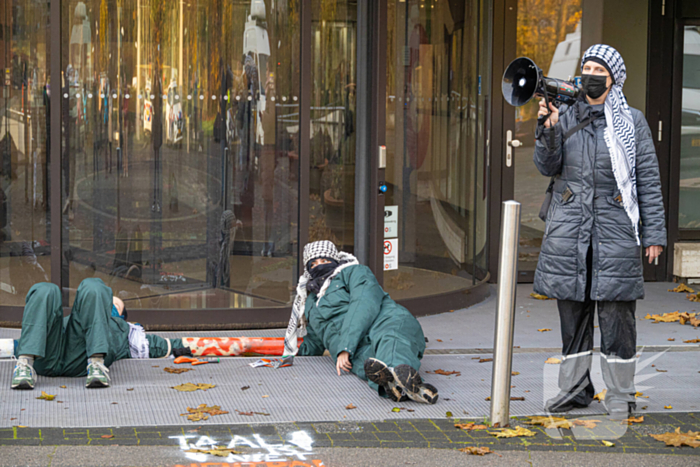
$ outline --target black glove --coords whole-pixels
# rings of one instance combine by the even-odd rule
[[[172,355],[176,358],[182,356],[192,357],[193,356],[190,348],[184,347],[180,348],[173,348],[172,351]]]

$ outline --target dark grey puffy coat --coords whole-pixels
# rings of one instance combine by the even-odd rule
[[[643,114],[638,109],[631,109],[636,131],[636,183],[641,222],[639,229],[642,245],[637,245],[632,224],[623,207],[612,169],[609,152],[604,139],[605,118],[602,113],[589,125],[573,134],[562,144],[563,134],[591,115],[592,107],[581,101],[569,108],[562,106],[558,123],[551,128],[538,127],[534,161],[539,171],[546,176],[558,175],[547,217],[545,230],[534,282],[534,291],[556,299],[584,301],[587,273],[586,256],[590,244],[592,248],[592,270],[591,299],[603,301],[629,301],[644,298],[642,259],[642,248],[654,245],[666,246],[665,217],[657,159],[650,130]],[[573,194],[566,202],[562,196],[568,186]],[[554,132],[553,147],[549,136]]]

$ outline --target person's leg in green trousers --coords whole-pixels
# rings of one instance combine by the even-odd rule
[[[87,387],[108,387],[107,367],[114,361],[124,355],[115,355],[115,348],[128,348],[128,325],[122,331],[119,326],[110,327],[112,300],[111,289],[99,279],[91,278],[83,281],[78,289],[70,317],[63,318],[60,289],[55,284],[41,283],[33,286],[27,296],[23,317],[22,332],[18,345],[18,363],[13,374],[12,388],[34,389],[34,371],[41,376],[80,376],[88,374]]]
[[[88,367],[88,360],[90,356],[90,366],[96,361],[100,362],[103,367],[101,372],[106,373],[106,368],[116,359],[111,344],[113,338],[109,324],[112,306],[112,291],[101,279],[89,278],[82,281],[78,288],[72,310],[65,329],[65,348],[63,356],[63,376],[82,376],[89,372]],[[128,339],[128,333],[123,337]]]
[[[27,294],[22,322],[22,331],[18,344],[17,355],[35,357],[34,370],[41,376],[61,376],[63,364],[62,356],[64,347],[63,314],[60,289],[57,285],[49,283],[38,283],[33,286]]]

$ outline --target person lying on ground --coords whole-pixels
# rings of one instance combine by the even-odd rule
[[[369,268],[360,264],[353,255],[339,251],[331,241],[318,241],[305,245],[303,258],[305,271],[300,278],[291,318],[285,339],[285,355],[295,355],[297,337],[305,336],[297,353],[301,356],[321,356],[326,348],[336,360],[336,372],[351,372],[368,383],[381,396],[400,402],[410,399],[418,402],[434,404],[438,398],[438,391],[434,386],[422,382],[418,372],[425,349],[425,338],[420,324],[410,312],[395,302],[382,288]]]
[[[108,367],[115,361],[126,358],[160,358],[184,351],[181,339],[168,339],[145,333],[143,327],[126,321],[127,311],[122,300],[112,296],[112,291],[101,279],[89,278],[82,281],[78,288],[70,316],[63,317],[61,291],[57,285],[50,283],[36,283],[28,292],[23,315],[21,337],[14,347],[14,354],[17,359],[11,381],[11,389],[34,389],[36,382],[36,375],[56,377],[75,377],[87,375],[86,388],[100,388],[109,386]]]

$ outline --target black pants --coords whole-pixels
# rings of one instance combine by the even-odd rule
[[[595,391],[590,376],[594,330],[594,313],[597,305],[599,326],[601,337],[601,365],[604,381],[607,387],[606,405],[625,402],[634,402],[634,385],[636,342],[636,330],[635,317],[636,301],[595,301],[590,299],[592,268],[592,251],[589,247],[587,258],[587,284],[584,302],[561,300],[557,302],[560,318],[563,347],[563,360],[560,368],[559,381],[560,390],[569,394],[582,405],[591,404]]]

